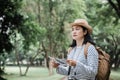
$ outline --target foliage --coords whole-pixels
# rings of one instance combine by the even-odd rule
[[[50,54],[48,54],[54,56],[62,51],[63,53],[63,51],[68,44],[69,43],[65,43],[69,41],[66,38],[64,26],[65,26],[64,24],[65,22],[69,22],[74,21],[72,20],[78,17],[85,17],[83,12],[85,7],[84,2],[85,1],[76,0],[73,2],[74,1],[63,0],[65,1],[61,0],[62,1],[58,0],[53,0],[55,1],[50,0],[48,1],[41,1],[40,6],[41,4],[42,10],[41,8],[40,14],[41,14],[39,18],[43,17],[41,18],[43,19],[39,22],[42,24],[39,24],[47,29],[47,32],[44,44],[47,49],[47,47],[49,48],[48,51]],[[79,4],[82,3],[84,4]],[[79,5],[80,7],[77,6]],[[57,50],[59,51],[54,51]]]
[[[35,45],[39,39],[40,40],[42,41],[44,38],[46,31],[46,29],[39,26],[39,24],[34,21],[32,21],[31,17],[28,17],[25,22],[23,26],[24,27],[22,27],[18,29],[18,33],[21,33],[24,38],[23,42],[24,46],[23,49],[28,50],[30,45]]]
[[[114,64],[116,65],[117,64],[116,68],[118,66],[119,62],[119,56],[117,55],[120,55],[119,53],[120,47],[118,44],[120,44],[119,38],[120,40],[120,35],[118,33],[120,30],[119,25],[120,21],[117,16],[116,12],[112,9],[111,8],[111,7],[108,2],[96,1],[90,2],[86,0],[87,1],[86,4],[90,7],[86,10],[90,12],[88,13],[86,13],[86,14],[90,20],[90,24],[93,26],[94,30],[93,34],[97,45],[101,46],[103,49],[111,55],[111,65]]]
[[[1,53],[0,56],[2,57],[0,62],[1,62],[0,64],[4,62],[5,64],[5,62],[8,57],[4,57],[5,53],[6,52],[10,53],[11,51],[15,51],[13,52],[18,56],[16,56],[18,63],[20,59],[21,58],[19,58],[21,53],[27,52],[28,49],[29,51],[30,45],[38,45],[36,44],[38,40],[42,41],[44,37],[43,37],[46,32],[45,28],[41,28],[38,23],[37,23],[34,21],[32,21],[32,16],[30,15],[26,15],[23,13],[22,12],[22,7],[21,7],[23,3],[22,2],[24,1],[20,0],[9,0],[3,1],[5,0],[0,0],[0,45],[1,43],[0,52]],[[16,45],[16,40],[19,43],[17,44]],[[5,65],[0,65],[0,67],[6,65],[4,64]],[[19,50],[18,48],[19,46]]]
[[[16,0],[18,1],[14,0],[9,0],[3,1],[5,0],[0,0],[0,42],[1,46],[0,49],[0,53],[3,53],[5,51],[10,52],[12,50],[13,46],[10,41],[10,38],[9,38],[12,33],[14,33],[14,30],[21,26],[23,20],[23,16],[19,13],[19,11],[21,4],[21,0]]]

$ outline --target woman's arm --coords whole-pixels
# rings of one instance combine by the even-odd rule
[[[56,72],[59,74],[64,75],[68,75],[68,66],[59,65],[57,69],[56,67]]]
[[[87,65],[84,64],[80,62],[76,62],[76,65],[74,71],[77,73],[75,74],[79,74],[77,76],[81,78],[81,77],[85,78],[83,77],[95,77],[97,73],[98,67],[98,53],[94,46],[92,45],[91,44],[88,48],[88,49],[87,53],[88,51],[87,58]]]
[[[68,75],[68,70],[69,66],[68,65],[64,66],[65,65],[59,65],[56,69],[57,73],[64,75]],[[70,59],[72,58],[73,52],[73,48],[71,46],[68,50],[68,53],[67,58]]]

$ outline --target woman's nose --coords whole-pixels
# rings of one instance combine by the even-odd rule
[[[73,34],[77,34],[76,33],[75,29],[74,31],[72,31]]]

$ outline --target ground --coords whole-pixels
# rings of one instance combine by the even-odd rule
[[[8,74],[3,77],[7,78],[7,80],[60,80],[64,77],[62,75],[56,74],[55,69],[54,71],[54,75],[50,76],[49,77],[48,69],[47,68],[39,67],[31,67],[28,72],[27,76],[19,76],[19,69],[20,68],[16,67],[12,66],[14,67],[6,67],[5,72]],[[112,70],[111,74],[112,80],[120,80],[120,68],[118,71],[114,71]],[[25,69],[25,67],[23,67],[22,70],[23,72]]]

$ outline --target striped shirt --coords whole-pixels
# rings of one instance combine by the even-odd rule
[[[84,47],[86,46],[82,45],[84,46],[74,47],[72,50],[72,51],[68,54],[67,59],[71,59],[76,61],[76,63],[77,61],[76,66],[73,67],[73,65],[70,71],[70,75],[68,76],[68,70],[69,66],[67,66],[59,65],[57,69],[56,69],[59,74],[65,75],[69,77],[74,78],[76,78],[78,80],[95,80],[95,77],[97,73],[98,67],[98,53],[93,45],[90,45],[88,48],[88,50],[87,59],[84,53]]]

